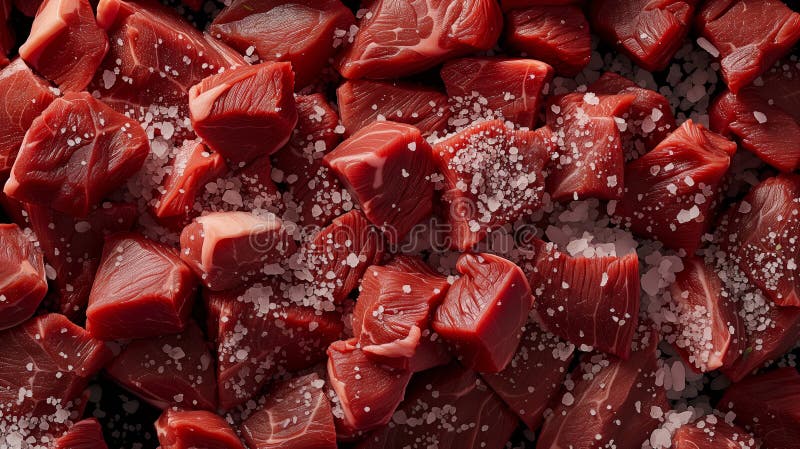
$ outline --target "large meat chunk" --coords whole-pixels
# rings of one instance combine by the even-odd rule
[[[377,0],[369,4],[353,41],[346,49],[338,64],[339,72],[348,79],[367,78],[377,79],[398,78],[423,71],[451,58],[492,48],[499,36],[502,28],[502,14],[496,0],[467,0],[454,3],[446,0]]]
[[[736,144],[692,121],[688,120],[655,148],[638,159],[628,163],[625,168],[626,188],[624,196],[617,206],[615,212],[632,231],[642,236],[659,240],[669,248],[685,250],[691,256],[700,244],[702,235],[707,232],[714,219],[721,183],[728,170],[731,157],[736,150]]]
[[[104,340],[153,337],[182,331],[187,324],[196,292],[197,281],[190,268],[181,261],[177,251],[162,244],[149,240],[138,234],[117,234],[106,239],[101,260],[91,291],[87,313],[87,329],[94,337]]]
[[[736,93],[770,68],[772,64],[785,55],[800,38],[800,14],[794,12],[782,2],[778,0],[711,0],[703,3],[696,17],[696,27],[700,35],[709,41],[720,60],[721,74],[731,91]]]
[[[637,327],[640,295],[638,258],[636,253],[616,256],[574,257],[557,250],[553,244],[536,241],[535,246],[536,256],[534,268],[527,274],[535,298],[534,307],[546,329],[578,346],[589,347],[624,358],[628,358],[634,333]]]
[[[294,449],[298,448],[319,449],[337,449],[336,434],[330,402],[324,390],[325,382],[315,372],[280,384],[271,389],[263,406],[249,417],[241,426],[241,432],[248,447],[260,449]]]
[[[31,239],[16,224],[0,224],[0,330],[16,326],[32,316],[47,292],[47,282],[42,252]]]
[[[215,449],[246,449],[229,423],[220,416],[208,411],[190,411],[178,410],[170,408],[164,411],[155,424],[158,440],[162,449],[183,449],[192,448]]]
[[[475,124],[452,136],[435,144],[433,151],[437,165],[444,178],[445,189],[442,196],[449,209],[447,215],[450,227],[451,246],[460,250],[468,250],[498,228],[536,211],[541,207],[544,190],[545,174],[544,170],[549,160],[552,146],[552,134],[549,128],[544,127],[534,131],[511,129],[501,120],[492,120]]]
[[[717,416],[710,414],[694,423],[685,424],[676,430],[672,437],[672,448],[677,449],[755,449],[759,447],[751,433],[736,425],[728,422]]]
[[[214,20],[210,28],[211,34],[227,43],[241,52],[253,51],[264,61],[289,61],[294,69],[296,84],[299,88],[315,82],[334,52],[344,41],[345,34],[355,22],[352,12],[338,0],[234,0]]]
[[[31,31],[25,43],[19,48],[19,54],[32,68],[65,91],[81,91],[89,84],[109,48],[109,44],[105,31],[97,24],[90,0],[46,0],[37,13],[32,25]]]
[[[108,449],[104,439],[100,422],[95,418],[89,418],[78,422],[71,427],[66,433],[54,441],[51,449]]]
[[[110,192],[121,185],[142,167],[150,149],[147,135],[138,123],[113,110],[87,93],[70,93],[53,101],[30,125],[4,190],[7,195],[20,201],[46,205],[56,210],[75,216],[83,217]]]
[[[324,161],[347,187],[360,204],[365,216],[383,231],[390,244],[400,242],[413,227],[431,213],[433,201],[433,183],[431,178],[434,168],[431,148],[422,136],[420,130],[410,125],[388,122],[374,122],[358,131],[325,156]]]
[[[436,313],[433,323],[434,330],[452,346],[461,363],[478,371],[487,372],[500,372],[507,366],[516,352],[526,320],[532,304],[531,290],[522,270],[512,262],[491,254],[464,254],[459,259],[456,267],[461,277],[454,282]]]
[[[288,141],[298,120],[297,110],[293,94],[294,86],[294,75],[289,63],[266,62],[258,65],[238,67],[204,79],[189,90],[189,110],[194,130],[211,149],[219,153],[236,169],[260,157],[274,153]]]
[[[220,177],[227,171],[227,166],[219,153],[213,153],[197,138],[196,140],[187,140],[177,149],[169,172],[160,191],[161,195],[155,207],[155,215],[160,218],[191,215],[194,211],[194,207],[197,194],[207,183]]]

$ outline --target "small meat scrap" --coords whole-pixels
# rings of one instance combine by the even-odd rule
[[[187,140],[178,148],[172,163],[171,168],[161,188],[161,195],[155,207],[155,216],[163,217],[186,216],[195,212],[194,207],[197,194],[209,182],[225,174],[227,167],[222,157],[217,153],[213,153],[199,140]]]

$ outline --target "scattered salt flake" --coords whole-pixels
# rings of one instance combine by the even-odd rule
[[[696,218],[699,217],[700,213],[699,208],[695,205],[688,210],[682,209],[678,214],[676,218],[679,224],[687,223]]]
[[[709,41],[703,37],[699,37],[697,40],[697,44],[704,50],[712,56],[716,58],[720,55],[719,50]]]
[[[575,399],[573,395],[571,393],[567,392],[562,397],[562,403],[566,406],[570,406],[574,403]]]
[[[753,114],[756,120],[759,124],[762,124],[767,122],[767,118],[765,114],[762,112],[758,111],[754,111]]]

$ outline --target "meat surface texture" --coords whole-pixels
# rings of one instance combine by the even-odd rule
[[[220,153],[213,153],[199,140],[186,140],[177,151],[172,163],[171,169],[163,185],[163,191],[154,212],[157,217],[164,217],[187,216],[195,214],[195,202],[198,194],[205,187],[206,183],[223,176],[228,169]]]
[[[246,449],[228,422],[220,416],[208,411],[197,410],[193,411],[178,410],[170,408],[164,411],[155,424],[159,443],[163,449],[185,449],[199,447],[210,449]]]
[[[53,445],[53,449],[108,449],[103,436],[100,422],[95,418],[90,418],[81,421],[72,426],[66,433],[54,441]]]
[[[45,267],[42,252],[18,226],[13,224],[0,224],[0,299],[0,330],[10,328],[20,324],[32,316],[47,292],[47,280],[45,274]]]
[[[743,428],[726,421],[721,417],[712,414],[706,416],[694,423],[686,424],[677,429],[672,438],[672,446],[676,449],[753,449],[758,447],[755,438]]]

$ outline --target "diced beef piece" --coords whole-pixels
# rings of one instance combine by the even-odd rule
[[[552,148],[552,133],[547,126],[534,131],[511,129],[501,120],[492,120],[474,124],[460,132],[435,144],[433,151],[438,169],[443,174],[445,187],[443,199],[449,209],[447,215],[450,227],[450,246],[460,250],[467,250],[482,240],[490,233],[503,226],[540,209],[544,192],[545,170]]]
[[[444,132],[451,114],[447,101],[447,96],[433,88],[406,82],[393,81],[349,80],[340,85],[336,92],[343,125],[347,134],[352,134],[376,120],[388,120],[400,123],[404,123],[417,127],[425,136]]]
[[[534,308],[546,329],[580,347],[589,347],[627,359],[630,353],[631,343],[638,321],[640,294],[639,265],[636,253],[616,256],[597,256],[593,257],[573,256],[557,250],[554,244],[538,240],[533,243],[536,256],[534,267],[527,275],[535,298]]]
[[[86,88],[106,54],[109,44],[105,31],[97,24],[90,0],[46,0],[37,13],[27,40],[19,49],[20,56],[35,70],[65,91],[80,91]]]
[[[0,135],[0,177],[5,177],[10,171],[16,158],[26,132],[34,121],[56,97],[48,83],[34,74],[21,58],[17,58],[9,65],[0,71],[0,128],[4,130]]]
[[[692,121],[688,120],[655,148],[638,159],[628,163],[625,168],[626,188],[624,196],[614,211],[632,231],[647,238],[657,239],[669,248],[685,250],[691,256],[700,245],[702,236],[712,224],[718,203],[719,189],[730,164],[730,158],[736,150],[736,144]]]
[[[112,379],[147,402],[160,409],[165,409],[171,405],[191,409],[200,409],[215,410],[217,405],[216,394],[216,380],[214,363],[202,331],[194,321],[189,321],[183,333],[153,338],[134,340],[123,348],[105,370]]]
[[[782,2],[778,0],[711,0],[703,3],[696,17],[696,26],[698,33],[710,43],[719,59],[722,75],[730,90],[736,93],[769,69],[772,64],[785,55],[800,38],[800,14],[794,12]]]
[[[552,406],[553,399],[562,385],[575,351],[575,346],[560,339],[554,335],[541,330],[533,321],[529,321],[526,325],[517,353],[505,369],[497,374],[482,374],[482,378],[491,388],[522,420],[528,428],[534,431],[541,425],[545,411]]]
[[[685,424],[676,430],[672,437],[672,448],[677,449],[754,449],[758,446],[751,433],[736,425],[728,422],[724,419],[715,415],[708,415],[694,423]]]
[[[455,3],[439,0],[378,0],[369,4],[365,15],[358,25],[358,31],[352,43],[345,50],[338,64],[339,72],[347,79],[369,78],[374,79],[400,78],[429,69],[448,59],[492,48],[499,36],[503,25],[502,15],[498,3],[493,0],[467,0]]]
[[[456,115],[462,110],[472,111],[476,108],[489,110],[491,116],[511,121],[522,127],[533,128],[536,123],[543,97],[549,89],[549,84],[553,76],[553,68],[548,64],[531,59],[487,58],[464,58],[449,61],[443,65],[440,73],[445,85],[448,96],[454,105]]]
[[[246,449],[231,426],[224,418],[211,412],[202,410],[190,411],[178,410],[170,408],[163,412],[155,424],[158,440],[162,449],[184,449],[193,448],[216,449]]]
[[[505,15],[505,43],[512,49],[526,56],[540,60],[552,66],[558,74],[565,76],[574,76],[587,66],[591,58],[591,41],[589,25],[580,7],[572,5],[532,6],[508,11]]]
[[[632,59],[636,64],[649,71],[659,71],[666,68],[673,56],[682,45],[688,33],[697,0],[601,0],[590,2],[589,15],[591,19],[592,29],[610,44],[614,45],[623,53]]]
[[[365,432],[388,424],[405,394],[406,387],[411,377],[411,373],[408,369],[394,368],[372,361],[358,346],[355,340],[334,342],[328,349],[328,375],[330,383],[339,401],[343,414],[343,424],[350,432]]]
[[[325,382],[315,372],[280,384],[271,389],[263,406],[249,417],[240,427],[243,438],[249,447],[261,449],[293,449],[297,448],[322,449],[337,449],[336,434],[330,402],[324,390]]]
[[[676,320],[672,325],[674,338],[673,344],[687,363],[704,372],[730,366],[743,352],[747,344],[744,324],[734,300],[723,287],[721,280],[713,268],[705,264],[702,259],[694,257],[683,260],[684,269],[676,274],[676,278],[670,289],[672,299],[675,309],[671,311]]]
[[[352,12],[338,0],[234,0],[214,19],[209,32],[243,53],[253,51],[264,61],[289,61],[294,69],[297,87],[303,87],[316,81],[337,48],[343,44],[346,33],[355,22]]]
[[[433,183],[431,178],[434,168],[431,148],[418,129],[410,125],[388,122],[374,122],[358,131],[325,156],[323,160],[336,174],[360,204],[365,216],[383,231],[390,244],[399,243],[415,225],[431,213],[433,200]]]
[[[298,119],[293,93],[294,87],[294,75],[289,63],[268,62],[253,66],[242,66],[208,77],[189,90],[189,109],[194,130],[212,150],[219,153],[235,168],[241,167],[257,158],[277,152],[289,139]]]
[[[116,112],[87,93],[70,93],[53,101],[31,125],[26,134],[4,190],[7,195],[20,201],[46,205],[58,211],[75,216],[83,217],[110,192],[121,185],[141,168],[149,152],[149,144],[146,134],[139,124]]]
[[[0,358],[3,362],[0,366],[0,409],[4,417],[44,416],[68,409],[69,403],[77,399],[93,376],[111,359],[111,353],[101,341],[92,338],[90,334],[61,315],[48,314],[38,316],[17,327],[0,332]]]
[[[361,348],[366,354],[381,362],[383,358],[396,359],[409,359],[414,356],[422,338],[422,332],[430,329],[430,321],[435,310],[444,298],[449,286],[447,278],[436,273],[420,259],[408,256],[398,256],[385,266],[371,266],[364,275],[353,317],[353,330]]]
[[[155,216],[163,217],[186,216],[194,212],[195,200],[199,191],[209,182],[223,175],[227,170],[227,166],[219,153],[213,153],[199,140],[186,140],[177,150],[168,174],[161,189],[161,195],[155,207]]]
[[[197,218],[181,232],[181,257],[195,272],[205,286],[214,291],[226,290],[238,287],[250,280],[260,280],[264,275],[265,266],[280,263],[295,251],[296,246],[281,220],[274,216],[259,217],[247,212],[216,212]]]
[[[32,240],[16,224],[0,224],[0,330],[10,328],[22,323],[33,315],[47,292],[48,288],[42,252]]]
[[[572,379],[574,388],[562,394],[561,401],[543,425],[536,447],[540,449],[557,448],[593,448],[614,447],[618,449],[640,449],[644,440],[659,424],[659,420],[653,417],[653,408],[665,412],[670,409],[663,387],[656,385],[657,358],[656,351],[657,338],[653,337],[640,344],[639,348],[631,354],[631,359],[625,360],[600,354],[586,354]]]
[[[532,302],[531,290],[522,270],[510,261],[494,255],[483,254],[464,254],[458,260],[456,268],[461,275],[451,286],[436,313],[433,323],[434,330],[451,345],[460,362],[466,366],[482,372],[500,372],[508,365],[516,352]]]
[[[518,424],[518,419],[473,371],[454,363],[420,374],[409,386],[406,398],[392,418],[390,424],[371,434],[358,445],[357,449],[391,449],[401,447],[415,449],[426,449],[432,444],[442,448],[479,449],[500,449],[504,447]]]
[[[197,280],[189,267],[181,260],[177,251],[165,245],[149,240],[138,234],[116,234],[106,239],[101,260],[91,291],[87,313],[87,329],[94,337],[104,340],[131,338],[145,338],[180,332],[185,329],[195,297]]]
[[[52,449],[108,449],[104,439],[100,422],[95,418],[89,418],[78,422],[71,427],[66,433],[53,442]]]

